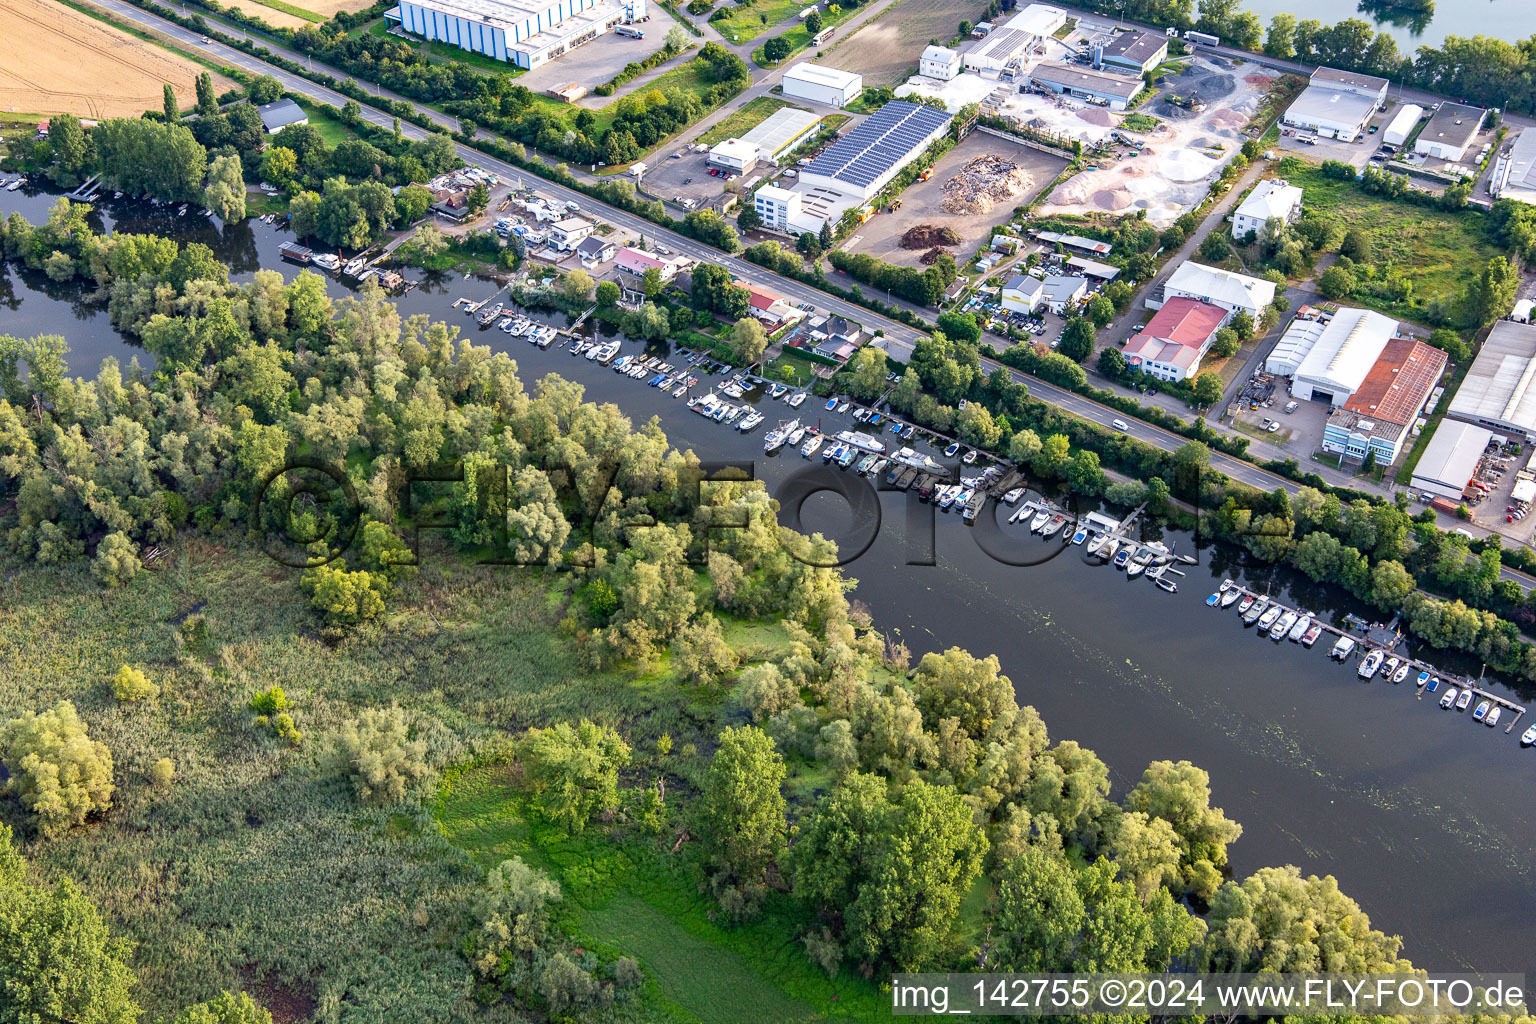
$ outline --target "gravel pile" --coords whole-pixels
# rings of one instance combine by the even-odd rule
[[[1034,184],[1033,176],[1024,168],[998,156],[983,154],[967,162],[962,169],[943,184],[941,209],[951,214],[972,215],[988,213],[996,204],[1012,199],[1028,191]]]

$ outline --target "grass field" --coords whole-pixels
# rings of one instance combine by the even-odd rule
[[[820,62],[826,65],[862,74],[866,88],[898,85],[915,72],[918,54],[931,38],[946,40],[955,35],[960,20],[979,21],[987,5],[979,0],[903,0],[900,4],[884,12],[880,18],[834,43]],[[861,25],[866,16],[860,10],[853,15]]]
[[[750,5],[737,8],[733,11],[731,17],[713,22],[712,26],[729,42],[745,43],[766,32],[772,31],[788,19],[793,19],[796,27],[803,29],[796,16],[808,6],[807,0],[758,0]]]
[[[301,100],[297,103],[309,117],[309,125],[314,128],[327,144],[333,147],[356,136],[348,126],[322,108],[310,102]]]
[[[710,128],[698,137],[697,142],[713,145],[726,139],[739,137],[761,123],[778,110],[791,106],[785,101],[770,96],[761,96],[752,100]]]
[[[311,23],[324,22],[326,18],[316,13],[284,3],[279,0],[270,0],[264,3],[257,0],[218,0],[222,5],[260,19],[274,28],[300,29]]]
[[[1485,236],[1485,216],[1477,210],[1446,212],[1364,193],[1355,183],[1326,178],[1318,166],[1295,158],[1286,158],[1281,171],[1287,179],[1304,190],[1306,208],[1336,215],[1350,226],[1362,228],[1371,238],[1374,265],[1386,272],[1397,270],[1413,283],[1413,293],[1406,303],[1367,294],[1368,285],[1349,300],[1404,319],[1423,321],[1427,307],[1431,302],[1455,303],[1467,284],[1476,278],[1489,259],[1504,253]]]
[[[305,0],[303,7],[307,10],[311,11],[328,19],[341,12],[352,13],[365,9],[371,6],[370,0]]]
[[[161,108],[163,85],[171,84],[186,107],[191,105],[198,65],[61,4],[40,0],[0,0],[0,19],[7,27],[0,35],[0,108],[48,115],[68,112],[89,118],[133,116]],[[215,86],[221,91],[235,84],[220,77]]]

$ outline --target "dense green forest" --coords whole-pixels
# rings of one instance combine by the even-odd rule
[[[526,386],[513,362],[422,316],[404,317],[374,288],[334,304],[309,274],[236,285],[206,251],[152,237],[90,235],[61,212],[50,224],[4,234],[12,257],[58,253],[101,285],[116,321],[155,345],[155,374],[107,360],[94,380],[64,375],[62,337],[0,338],[0,520],[9,563],[0,636],[6,662],[0,753],[9,775],[0,817],[18,837],[0,845],[0,949],[0,978],[40,1018],[132,1021],[137,1003],[153,1015],[242,1020],[241,989],[315,1019],[701,1019],[653,935],[666,926],[753,985],[808,1012],[868,1018],[879,1013],[874,984],[890,969],[1402,968],[1399,951],[1333,883],[1282,868],[1226,879],[1226,848],[1242,831],[1211,803],[1207,775],[1189,763],[1154,762],[1127,792],[1112,795],[1106,764],[1070,739],[1054,739],[995,660],[952,649],[915,658],[848,601],[827,540],[785,534],[758,484],[697,485],[696,458],[553,374]],[[60,970],[41,971],[26,950],[58,949]],[[287,464],[297,458],[330,467],[332,485]],[[1072,463],[1064,435],[1041,450]]]

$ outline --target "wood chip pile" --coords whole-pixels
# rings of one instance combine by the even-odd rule
[[[1034,184],[1033,176],[1024,168],[1012,162],[992,154],[984,154],[970,160],[953,176],[943,183],[941,209],[949,213],[961,215],[987,214],[998,203],[1010,200],[1028,191]]]
[[[954,245],[959,243],[959,236],[954,230],[948,227],[926,224],[920,224],[908,229],[902,236],[900,242],[902,247],[910,250],[927,249],[935,246]]]

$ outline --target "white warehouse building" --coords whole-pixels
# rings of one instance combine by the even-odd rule
[[[1312,74],[1308,88],[1302,92],[1285,112],[1283,120],[1286,125],[1351,143],[1362,134],[1368,121],[1385,104],[1389,83],[1387,79],[1319,66]]]
[[[785,71],[781,79],[783,95],[841,108],[853,101],[862,92],[862,76],[832,68],[825,67],[802,61]]]
[[[1403,145],[1410,136],[1424,114],[1423,108],[1415,104],[1403,104],[1397,111],[1382,132],[1383,144],[1396,147]]]
[[[1296,344],[1289,331],[1276,348],[1277,355],[1285,347],[1295,363],[1291,393],[1298,400],[1328,400],[1333,407],[1342,406],[1360,387],[1388,344],[1397,333],[1398,323],[1374,311],[1342,307],[1325,326],[1318,322],[1298,321],[1291,329],[1303,331],[1307,344]],[[1269,362],[1266,367],[1272,372],[1282,372],[1275,362]]]
[[[404,30],[529,69],[537,67],[625,23],[647,18],[647,0],[401,0],[400,6],[385,13],[386,21],[397,21]]]

